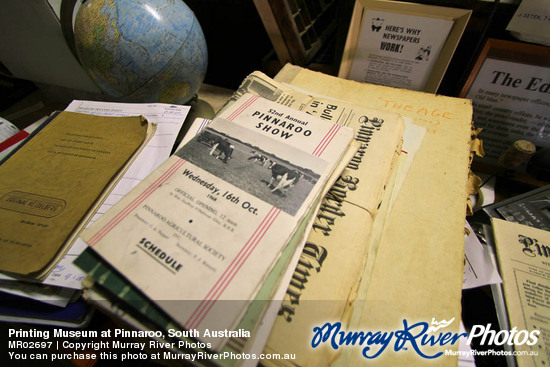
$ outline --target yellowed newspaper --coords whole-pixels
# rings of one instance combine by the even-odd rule
[[[550,303],[548,302],[550,294],[550,232],[517,223],[493,218],[492,222],[495,244],[500,272],[503,279],[503,287],[510,332],[505,333],[507,338],[506,343],[513,346],[516,353],[516,362],[519,367],[534,366],[540,367],[545,366],[550,357],[550,342],[547,336],[550,329]],[[471,335],[480,338],[483,345],[498,345],[503,343],[501,333],[499,341],[495,336],[495,331],[487,325],[477,325],[472,328]]]
[[[464,222],[466,211],[467,188],[472,130],[472,106],[469,100],[355,82],[333,77],[288,64],[276,77],[275,81],[370,108],[394,112],[413,119],[414,123],[428,130],[384,226],[368,286],[360,299],[355,300],[356,307],[361,301],[363,310],[356,324],[345,326],[345,319],[324,318],[318,309],[316,317],[312,317],[312,325],[303,325],[307,330],[305,343],[312,343],[314,336],[313,327],[321,327],[326,323],[342,322],[341,332],[355,331],[380,335],[400,331],[413,324],[434,322],[446,326],[438,332],[449,332],[453,335],[459,332],[464,248]],[[407,342],[405,346],[397,344],[395,338],[374,358],[366,358],[363,354],[366,342],[362,345],[336,345],[337,349],[329,344],[333,335],[324,335],[325,342],[315,348],[308,344],[310,355],[314,356],[322,350],[349,353],[348,365],[358,366],[365,365],[405,366],[425,365],[427,360]],[[443,346],[436,342],[432,347],[419,350],[430,356],[436,356],[437,366],[457,366],[458,356],[438,355],[445,349],[457,349],[458,343]],[[269,350],[285,350],[276,342],[290,336],[291,329],[283,331],[275,328],[268,343]],[[353,219],[347,227],[349,234],[361,229],[362,223]],[[329,283],[320,292],[320,298],[340,288]],[[366,354],[372,356],[384,346],[379,343],[371,345],[372,350]],[[296,360],[297,365],[316,365],[309,360]],[[354,257],[353,253],[338,251],[338,257]],[[339,362],[332,360],[324,360],[325,365]],[[318,308],[322,309],[324,304],[318,303]]]
[[[371,228],[397,156],[401,153],[402,136],[404,129],[404,119],[397,113],[373,109],[318,94],[314,95],[305,90],[299,91],[272,80],[260,72],[255,72],[245,79],[233,98],[238,98],[245,93],[254,93],[277,102],[320,117],[328,122],[335,122],[353,128],[355,132],[355,139],[361,147],[323,201],[299,262],[292,278],[265,349],[266,353],[295,353],[297,358],[291,364],[305,365],[313,358],[312,366],[328,360],[326,354],[310,349],[311,329],[322,320],[347,320],[350,300],[353,300],[367,255]],[[264,364],[270,364],[275,362],[264,360]]]

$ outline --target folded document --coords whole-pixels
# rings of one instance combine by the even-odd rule
[[[205,130],[178,151],[83,234],[82,238],[102,257],[187,330],[231,329],[235,326],[311,207],[319,196],[329,177],[351,142],[354,131],[340,125],[328,124],[317,118],[252,95],[244,95]],[[186,300],[185,304],[171,301]]]

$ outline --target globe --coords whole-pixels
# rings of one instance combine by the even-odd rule
[[[75,47],[82,66],[103,92],[116,101],[139,102],[159,102],[181,104],[188,102],[198,91],[205,76],[207,64],[207,50],[205,38],[199,23],[194,14],[182,0],[86,0],[79,9],[75,19],[74,30]]]

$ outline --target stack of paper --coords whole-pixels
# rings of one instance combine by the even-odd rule
[[[274,81],[260,73],[253,73],[243,82],[234,98],[249,92],[333,121],[357,123],[355,139],[363,144],[322,203],[298,264],[290,275],[289,286],[274,298],[283,302],[272,302],[252,340],[232,346],[231,350],[283,357],[276,359],[263,358],[262,365],[292,366],[422,365],[426,362],[410,345],[397,351],[390,343],[380,359],[367,359],[361,354],[365,345],[375,353],[384,347],[374,339],[382,333],[403,330],[403,322],[435,322],[450,320],[443,332],[459,331],[460,303],[463,270],[464,222],[466,212],[467,186],[472,143],[472,107],[467,100],[348,81],[287,64]],[[326,323],[340,323],[342,333],[325,333],[322,346],[312,347],[315,327],[320,328]],[[361,338],[336,348],[330,345],[331,340],[342,341],[353,332],[371,333],[370,344],[357,345]],[[457,356],[442,356],[437,361],[438,365],[457,365]],[[429,351],[458,348],[458,344],[432,347]],[[403,118],[408,122],[401,147],[401,136]],[[254,360],[243,363],[254,366],[258,361]]]
[[[62,312],[77,309],[75,301],[81,292],[84,273],[72,265],[72,261],[85,247],[81,240],[75,238],[88,222],[92,222],[111,206],[141,179],[168,157],[178,133],[189,110],[189,106],[181,106],[157,104],[127,104],[84,101],[74,101],[59,116],[79,117],[61,120],[68,125],[57,141],[42,137],[38,132],[42,128],[46,133],[57,119],[39,125],[36,131],[27,138],[20,150],[6,160],[7,167],[14,166],[18,177],[24,175],[38,182],[29,186],[27,192],[34,193],[41,188],[51,194],[53,190],[64,190],[81,205],[84,201],[78,190],[84,190],[93,202],[77,225],[70,238],[65,241],[50,241],[52,248],[50,255],[29,256],[26,264],[42,259],[48,264],[42,271],[25,275],[19,274],[25,271],[24,262],[14,261],[12,271],[0,274],[0,289],[4,306],[12,305],[14,297],[18,297],[20,305],[27,299],[37,301],[32,310],[31,301],[27,312],[10,313],[5,306],[1,313],[2,317],[21,322],[62,324],[60,317]],[[115,169],[116,176],[97,198],[92,198],[91,183],[98,184],[98,175],[91,169],[99,160],[91,158],[93,154],[108,156],[107,163],[114,163],[113,155],[98,147],[100,135],[107,136],[107,140],[113,142],[118,151],[128,139],[134,139],[127,131],[121,132],[122,121],[136,121],[138,127],[145,130],[140,147],[122,169]],[[60,216],[41,217],[36,213],[24,213],[7,209],[1,210],[7,217],[28,216],[19,223],[40,231],[35,249],[43,249],[48,230],[63,228],[43,221],[59,220]],[[35,147],[41,140],[51,148],[46,154],[64,157],[68,160],[80,158],[84,163],[84,171],[80,173],[73,170],[65,176],[60,175],[71,168],[62,158],[58,167],[54,166],[55,161],[39,154],[39,163],[29,161],[33,169],[23,169],[28,163],[21,154],[30,149],[31,154],[40,153]],[[59,309],[45,312],[41,321],[39,311],[47,309],[50,305]],[[13,228],[0,226],[8,231],[10,236],[19,234]],[[79,131],[78,118],[85,122],[84,131]],[[44,179],[46,172],[54,170],[49,181]],[[59,175],[72,185],[62,185]],[[100,169],[103,173],[108,172],[104,163]],[[26,201],[30,204],[39,205],[39,201]],[[71,202],[64,200],[67,207],[73,206]],[[69,153],[74,152],[79,152],[80,157]],[[144,115],[150,123],[143,123],[144,119]],[[24,164],[15,164],[23,159]],[[15,184],[23,184],[24,179]],[[95,123],[102,120],[103,125]]]
[[[358,148],[350,146],[354,131],[341,125],[327,123],[316,117],[275,103],[251,94],[245,94],[223,112],[203,131],[191,140],[82,235],[91,248],[75,262],[89,273],[90,300],[100,304],[102,299],[110,300],[104,308],[120,314],[120,309],[124,310],[126,320],[134,320],[140,327],[179,330],[190,345],[205,345],[210,351],[219,352],[251,336],[291,260],[299,255],[321,197]]]
[[[410,323],[450,320],[445,327],[458,332],[463,266],[463,233],[472,135],[471,104],[465,100],[347,81],[289,65],[273,80],[260,73],[251,73],[213,121],[199,121],[190,129],[187,143],[119,200],[81,235],[89,246],[74,262],[87,276],[83,282],[86,299],[144,337],[150,329],[158,332],[160,344],[148,344],[151,352],[163,352],[164,359],[183,359],[198,364],[231,366],[258,362],[261,352],[293,357],[261,361],[264,365],[342,366],[378,363],[389,365],[412,365],[425,363],[412,348],[389,351],[380,359],[366,361],[359,347],[329,345],[329,334],[318,348],[312,348],[313,331],[327,323],[339,323],[343,331],[402,331],[404,320]],[[251,353],[256,359],[219,358],[225,353]],[[458,358],[446,355],[437,361],[439,365],[455,365]],[[382,347],[375,343],[373,351]]]
[[[361,243],[369,248],[365,266],[350,280],[337,264],[344,258],[352,258],[355,252],[342,249],[343,242],[339,237],[329,238],[322,243],[326,253],[319,271],[312,274],[301,294],[295,312],[300,318],[279,316],[266,344],[265,352],[289,353],[296,352],[296,360],[262,361],[266,364],[302,366],[423,365],[427,362],[408,344],[403,348],[391,341],[380,357],[368,360],[362,353],[365,347],[369,347],[371,355],[382,349],[384,345],[343,345],[337,349],[329,345],[333,335],[325,334],[324,344],[312,348],[313,329],[328,323],[341,322],[341,333],[361,332],[379,336],[381,332],[396,332],[404,329],[404,319],[410,323],[453,320],[442,332],[459,332],[460,309],[464,248],[464,222],[466,213],[467,187],[472,141],[472,109],[470,101],[407,90],[353,82],[288,65],[274,79],[285,86],[303,93],[322,95],[371,108],[398,113],[427,131],[396,197],[385,215],[384,224],[375,223],[373,239]],[[360,230],[359,222],[350,215],[336,220],[332,229],[350,232]],[[300,105],[301,99],[270,83],[270,93]],[[435,363],[439,366],[457,365],[457,356],[440,356]],[[459,347],[455,344],[429,347],[430,355],[445,350]],[[328,305],[343,305],[341,315],[327,312]],[[337,298],[332,295],[345,285],[349,294]],[[291,285],[288,290],[289,298],[297,292]],[[307,312],[300,312],[308,304],[312,305]],[[293,336],[305,329],[303,336]]]
[[[261,361],[265,364],[291,364],[310,359],[312,365],[329,361],[324,353],[310,349],[310,333],[315,324],[323,320],[348,320],[350,297],[354,297],[363,270],[370,256],[369,242],[376,228],[373,228],[375,217],[379,226],[383,225],[385,214],[379,218],[385,204],[384,193],[388,192],[387,205],[393,202],[425,133],[425,129],[408,123],[405,130],[404,120],[399,114],[365,107],[360,102],[351,103],[304,90],[297,90],[273,80],[256,71],[244,81],[236,94],[236,98],[247,91],[321,117],[326,120],[341,123],[355,130],[354,140],[360,145],[359,149],[323,200],[298,263],[287,270],[288,286],[280,288],[262,322],[262,327],[247,345],[234,347],[239,351],[261,354],[270,332],[273,336],[268,342],[265,352],[282,354],[289,353],[297,356],[295,360]],[[407,144],[402,147],[402,141],[406,137]],[[393,171],[397,177],[390,181]],[[277,312],[279,316],[272,330]],[[396,190],[387,190],[393,186]]]

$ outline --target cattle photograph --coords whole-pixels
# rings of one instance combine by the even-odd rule
[[[320,159],[281,142],[275,142],[269,137],[269,149],[262,148],[253,143],[253,139],[247,140],[250,131],[246,129],[232,126],[230,132],[217,129],[207,128],[180,149],[175,154],[197,166],[291,215],[296,214],[320,177],[318,172],[324,168],[326,163]]]

